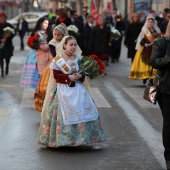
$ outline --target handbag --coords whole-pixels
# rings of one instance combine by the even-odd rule
[[[157,102],[157,98],[159,91],[160,75],[159,77],[160,73],[158,76],[158,70],[156,74],[155,73],[155,78],[153,79],[149,79],[147,84],[146,85],[145,90],[144,88],[144,93],[143,98],[148,101],[152,103],[152,104],[156,104]],[[169,42],[168,44],[166,38],[165,40],[165,48],[164,55],[166,56],[169,45]],[[151,72],[150,76],[151,76],[153,71],[153,66]]]
[[[158,87],[160,79],[160,78],[157,73],[155,76],[155,79],[149,79],[144,90],[144,93],[143,98],[148,101],[152,103],[152,104],[156,104],[157,103]],[[153,69],[152,67],[151,74],[152,76]]]

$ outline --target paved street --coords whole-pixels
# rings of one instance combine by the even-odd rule
[[[128,79],[128,76],[131,63],[130,59],[126,59],[127,51],[123,45],[120,62],[115,64],[109,64],[107,68],[108,75],[89,82],[91,87],[91,93],[99,110],[107,138],[107,141],[100,143],[74,148],[69,147],[54,149],[41,146],[36,144],[37,131],[39,126],[41,113],[33,109],[34,99],[33,100],[34,90],[32,89],[19,87],[21,74],[24,61],[29,50],[28,46],[25,51],[19,51],[19,44],[20,42],[17,36],[14,39],[15,49],[14,56],[12,58],[8,77],[0,78],[0,170],[87,170],[165,170],[165,164],[163,156],[163,151],[161,134],[162,120],[161,114],[158,105],[153,105],[147,102],[142,98],[143,94],[144,86],[141,81]]]

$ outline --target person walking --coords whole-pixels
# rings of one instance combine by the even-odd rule
[[[15,34],[14,28],[11,24],[7,22],[7,16],[5,12],[0,12],[0,59],[1,73],[1,77],[4,77],[4,75],[8,75],[9,71],[9,66],[10,60],[13,55],[14,48],[12,40],[14,38]],[[5,73],[4,71],[4,59],[6,64]],[[8,31],[5,31],[5,29],[8,29]]]
[[[112,40],[111,44],[112,44],[110,49],[111,53],[111,63],[119,62],[120,55],[121,53],[121,49],[123,34],[125,30],[124,23],[122,19],[122,16],[120,15],[116,15],[115,18],[115,26],[114,24],[115,29],[119,31],[121,35],[120,37],[114,40]]]
[[[135,47],[137,42],[137,37],[138,39],[139,34],[141,31],[142,26],[143,26],[141,22],[140,24],[139,18],[139,14],[135,13],[132,15],[131,22],[128,27],[126,33],[125,37],[124,44],[128,49],[128,51],[127,58],[131,58],[131,61],[133,64],[133,60],[135,56],[136,51]]]
[[[104,75],[107,75],[106,70],[107,61],[109,60],[109,54],[108,56],[109,50],[109,46],[111,39],[111,31],[110,27],[109,27],[105,25],[105,21],[104,16],[100,15],[99,14],[98,25],[93,28],[90,36],[89,45],[89,49],[91,54],[95,54],[96,55],[101,59],[103,63],[105,68],[104,71]]]
[[[166,33],[165,31],[165,36],[155,41],[153,44],[152,52],[151,57],[151,66],[155,69],[157,69],[157,73],[160,78],[159,84],[158,87],[158,93],[157,97],[158,103],[160,107],[162,113],[163,121],[163,125],[162,134],[164,150],[164,157],[166,162],[167,168],[167,170],[170,170],[170,21],[168,22]]]
[[[138,37],[136,47],[137,52],[136,53],[131,67],[130,72],[129,78],[134,79],[138,79],[143,80],[143,84],[146,84],[147,79],[156,77],[154,75],[153,73],[152,77],[150,74],[152,69],[150,62],[151,55],[153,42],[158,38],[160,37],[161,33],[154,18],[155,17],[150,16],[148,17],[147,17],[146,21]]]
[[[49,63],[44,70],[42,74],[38,83],[34,100],[35,100],[34,105],[34,109],[39,110],[37,111],[42,111],[42,108],[44,101],[46,93],[46,90],[47,88],[50,75],[50,70],[49,66],[52,63]],[[53,38],[49,43],[50,52],[51,52],[53,58],[56,57],[57,46],[63,38],[64,36],[68,35],[66,26],[64,24],[60,24],[54,28],[53,31]]]
[[[43,106],[42,117],[38,133],[37,143],[44,145],[48,147],[52,147],[75,146],[73,147],[94,143],[101,142],[106,140],[105,134],[101,124],[98,111],[89,93],[86,88],[83,84],[85,77],[78,73],[68,74],[65,70],[63,66],[66,64],[73,69],[78,71],[78,62],[81,58],[81,51],[77,44],[77,42],[75,38],[71,36],[65,36],[62,40],[58,45],[58,47],[61,51],[58,50],[58,58],[53,59],[53,61],[50,67],[53,71],[52,75],[56,83],[54,83],[52,87],[48,87],[52,89],[48,100]],[[59,58],[63,58],[63,63],[59,63],[57,62]]]
[[[24,50],[24,37],[26,32],[29,32],[28,23],[24,18],[24,16],[22,15],[20,15],[17,26],[16,30],[19,34],[20,40],[20,49],[21,51]]]
[[[93,23],[94,23],[94,19],[92,15],[88,15],[87,18],[87,23],[86,23],[84,28],[85,32],[84,41],[84,47],[85,47],[84,51],[84,55],[90,55],[89,47],[90,35],[94,26]]]
[[[51,53],[50,52],[48,43],[52,38],[52,34],[51,27],[49,21],[47,17],[43,17],[38,20],[34,29],[32,33],[32,36],[36,34],[38,34],[39,39],[41,42],[39,46],[35,49],[31,49],[31,50],[28,54],[25,62],[21,78],[21,81],[20,86],[23,87],[28,87],[36,89],[37,87],[38,82],[40,78],[40,76],[45,68],[49,63],[52,59]]]

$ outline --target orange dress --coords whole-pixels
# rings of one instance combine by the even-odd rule
[[[50,75],[50,70],[49,66],[50,64],[47,66],[46,67],[43,72],[38,83],[37,90],[36,88],[35,98],[34,109],[35,109],[41,112],[42,110],[42,108],[44,101],[46,93],[46,91]]]

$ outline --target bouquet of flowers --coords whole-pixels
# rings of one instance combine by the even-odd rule
[[[3,37],[5,38],[7,34],[14,34],[15,32],[13,28],[9,27],[5,27],[3,30]],[[6,42],[1,42],[0,46],[0,50],[1,49],[4,47],[5,43]]]
[[[4,36],[6,34],[14,34],[15,33],[14,29],[10,27],[7,27],[3,29]]]
[[[37,50],[39,47],[41,43],[41,41],[38,34],[35,34],[31,36],[28,38],[27,44],[30,48],[35,49]]]
[[[97,58],[99,57],[95,55],[91,55],[89,56],[84,56],[82,59],[78,60],[79,70],[78,72],[83,75],[87,76],[91,79],[94,79],[100,76],[101,75],[102,75],[104,68],[104,66],[101,60]]]
[[[75,37],[80,34],[79,33],[78,31],[79,31],[77,27],[75,25],[71,25],[67,27],[68,34]]]
[[[116,40],[121,37],[121,34],[117,29],[111,28],[111,36],[113,40]]]

